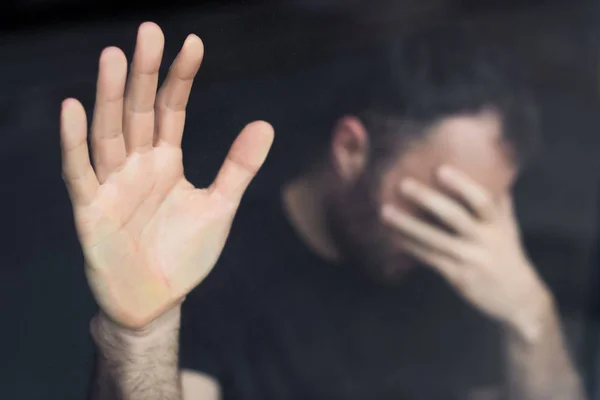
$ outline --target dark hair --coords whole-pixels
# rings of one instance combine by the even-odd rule
[[[513,150],[516,162],[520,165],[527,161],[538,146],[539,136],[537,107],[529,90],[526,77],[499,48],[493,48],[493,44],[481,39],[477,33],[459,25],[448,25],[427,29],[396,40],[377,50],[373,56],[366,60],[364,73],[356,84],[347,86],[345,90],[340,92],[340,108],[336,109],[337,116],[348,114],[356,115],[362,120],[370,134],[372,145],[372,158],[385,158],[384,153],[398,147],[390,146],[389,139],[403,141],[420,138],[424,133],[424,128],[442,118],[453,115],[475,113],[488,109],[498,112],[502,122],[504,138]],[[417,129],[399,129],[400,124],[410,126]]]

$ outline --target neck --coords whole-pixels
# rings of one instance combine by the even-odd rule
[[[340,260],[340,253],[336,246],[327,222],[327,197],[328,189],[324,177],[316,175],[306,175],[295,180],[284,186],[282,193],[283,206],[292,225],[304,243],[321,258],[334,262]]]

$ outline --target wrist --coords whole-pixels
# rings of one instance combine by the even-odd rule
[[[108,317],[104,312],[100,311],[92,320],[90,326],[90,331],[95,343],[101,348],[109,347],[124,350],[133,350],[146,348],[149,345],[155,344],[162,341],[166,336],[170,336],[179,330],[181,310],[181,305],[179,304],[162,314],[150,323],[144,327],[139,329],[133,329],[122,326]]]
[[[521,309],[514,319],[510,322],[508,327],[511,333],[522,342],[528,344],[535,344],[555,325],[557,317],[557,313],[552,295],[546,290],[542,290],[534,296],[531,296]]]

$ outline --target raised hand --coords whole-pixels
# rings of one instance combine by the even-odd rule
[[[202,41],[195,35],[189,35],[171,67],[164,83],[157,94],[158,76],[164,45],[164,36],[159,27],[152,23],[144,23],[139,28],[136,47],[128,78],[126,56],[117,48],[106,48],[100,57],[95,108],[91,130],[92,165],[88,154],[86,114],[78,100],[68,99],[63,102],[61,114],[61,132],[63,175],[72,203],[77,233],[83,250],[88,281],[97,301],[104,313],[114,321],[127,328],[141,329],[179,302],[211,271],[221,252],[228,235],[232,221],[244,191],[264,161],[273,141],[273,129],[266,122],[254,122],[245,127],[234,142],[214,182],[207,188],[198,189],[186,180],[183,172],[181,144],[187,103],[193,80],[199,68],[204,52]]]
[[[506,323],[527,335],[534,335],[541,313],[550,311],[550,294],[526,256],[521,244],[519,231],[510,198],[506,198],[499,204],[495,204],[484,189],[460,171],[444,166],[438,175],[440,185],[461,200],[467,207],[441,193],[413,180],[402,182],[401,192],[407,198],[451,229],[452,233],[427,223],[391,206],[385,206],[382,217],[392,226],[399,230],[407,239],[404,244],[405,251],[424,263],[436,269],[470,303],[498,321]]]

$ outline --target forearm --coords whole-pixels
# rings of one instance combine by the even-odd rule
[[[93,338],[98,350],[98,362],[91,392],[91,400],[182,400],[182,395],[178,367],[178,339],[180,316],[180,309],[175,307],[142,332],[132,332],[118,326],[100,314],[94,318],[91,329]]]
[[[509,400],[584,400],[586,397],[581,380],[571,359],[563,335],[559,318],[551,298],[547,298],[543,304],[541,310],[535,313],[526,324],[521,327],[506,328],[506,351],[508,359],[507,368],[508,385],[507,386]]]

